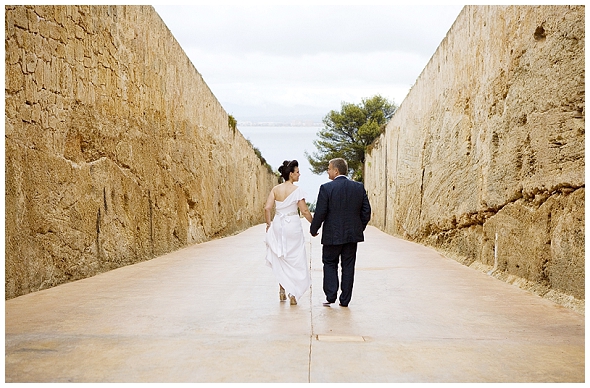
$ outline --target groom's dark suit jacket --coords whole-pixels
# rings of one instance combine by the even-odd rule
[[[366,192],[362,183],[353,181],[344,176],[337,176],[334,180],[320,186],[319,192],[314,215],[310,228],[310,233],[315,236],[323,222],[322,238],[321,243],[325,245],[337,245],[364,241],[364,231],[371,217],[371,209]]]

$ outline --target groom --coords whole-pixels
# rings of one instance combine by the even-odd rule
[[[323,222],[322,243],[322,257],[324,277],[323,282],[323,287],[326,298],[324,305],[328,306],[336,301],[338,288],[338,263],[341,258],[342,276],[340,302],[340,306],[347,307],[352,297],[357,246],[358,242],[364,241],[364,231],[371,215],[371,209],[366,192],[362,183],[353,181],[347,178],[348,168],[347,163],[342,157],[330,160],[328,168],[328,175],[331,181],[320,186],[314,216],[310,228],[311,236],[317,236],[319,229]]]

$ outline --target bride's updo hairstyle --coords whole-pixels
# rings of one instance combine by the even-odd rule
[[[285,182],[289,180],[290,173],[294,172],[295,167],[298,167],[298,163],[296,159],[291,161],[286,160],[282,163],[284,164],[278,168],[278,170]]]

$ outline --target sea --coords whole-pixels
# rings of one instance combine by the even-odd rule
[[[261,153],[274,172],[278,172],[278,167],[282,164],[284,160],[297,160],[299,164],[299,168],[301,176],[297,185],[301,187],[306,195],[306,202],[311,203],[315,203],[318,195],[320,185],[329,181],[327,172],[320,175],[312,174],[310,167],[311,167],[305,155],[306,150],[310,155],[318,151],[312,141],[318,139],[317,134],[323,127],[317,126],[238,126],[239,130],[245,138],[249,140]]]

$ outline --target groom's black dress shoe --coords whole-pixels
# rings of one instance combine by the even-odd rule
[[[348,307],[348,305],[344,305],[340,303],[339,302],[339,306],[344,307]]]
[[[330,307],[330,304],[335,302],[330,302],[326,300],[322,302],[323,306]]]

